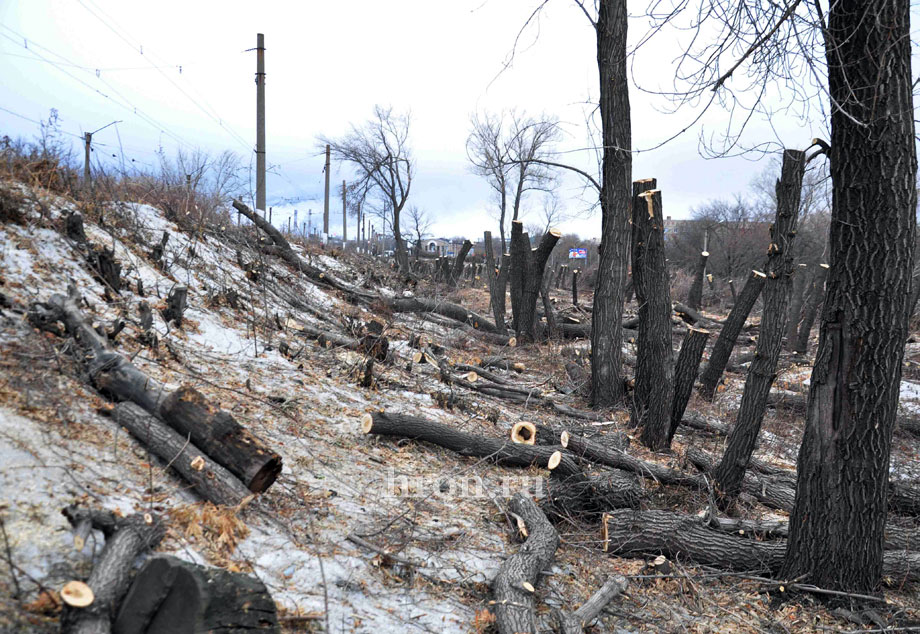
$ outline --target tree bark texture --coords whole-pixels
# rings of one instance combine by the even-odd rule
[[[202,633],[227,634],[247,632],[280,634],[275,604],[263,583],[254,577],[217,568],[207,568],[169,556],[158,556],[148,560],[138,573],[120,608],[115,624],[117,634],[197,634]]]
[[[669,446],[671,405],[674,386],[673,376],[671,312],[669,281],[664,249],[663,218],[660,191],[656,190],[654,178],[633,183],[632,254],[632,271],[639,312],[637,359],[634,395],[631,414],[631,425],[642,428],[641,443],[655,451]]]
[[[579,269],[573,268],[572,272],[571,281],[571,290],[572,302],[573,306],[578,306],[578,281]]]
[[[518,332],[522,306],[524,273],[526,258],[531,249],[529,235],[523,231],[523,221],[513,220],[511,224],[509,282],[512,310],[512,326],[516,333]]]
[[[802,317],[806,290],[808,289],[811,276],[811,272],[804,263],[800,263],[795,268],[789,306],[788,316],[785,334],[785,349],[792,349],[795,344],[798,325]]]
[[[738,336],[748,316],[763,288],[766,279],[764,274],[758,271],[752,271],[729,315],[710,353],[709,360],[700,377],[700,393],[704,399],[712,401],[723,372],[728,362]]]
[[[671,406],[668,443],[669,445],[682,419],[696,380],[702,355],[710,334],[708,330],[689,327],[685,336],[674,369],[674,391]]]
[[[462,244],[461,248],[454,261],[450,276],[449,283],[450,287],[456,287],[462,273],[465,260],[473,246],[470,240],[466,239]]]
[[[111,631],[112,621],[121,599],[127,591],[135,559],[146,550],[155,548],[165,535],[165,527],[156,515],[138,514],[116,519],[110,512],[91,512],[87,515],[79,510],[66,509],[65,515],[75,527],[81,517],[89,517],[93,527],[102,530],[106,535],[106,543],[87,581],[94,594],[94,602],[85,608],[65,607],[61,617],[61,633],[66,634],[107,634]]]
[[[883,566],[883,546],[892,430],[895,423],[905,343],[908,331],[908,305],[914,259],[917,166],[911,72],[910,3],[906,0],[877,3],[842,0],[829,8],[825,33],[829,92],[832,99],[830,169],[833,185],[833,211],[829,241],[831,258],[818,349],[811,380],[804,436],[797,463],[797,502],[790,520],[790,539],[783,572],[790,577],[806,573],[810,583],[833,589],[869,593],[879,590]]]
[[[509,255],[502,253],[500,259],[500,267],[496,266],[493,249],[491,232],[485,231],[484,236],[484,243],[486,263],[486,270],[489,286],[490,300],[496,328],[498,333],[503,334],[508,331],[505,323],[506,301],[506,291],[509,272]]]
[[[537,333],[536,328],[537,302],[542,285],[543,278],[546,262],[562,234],[556,230],[550,230],[545,233],[537,248],[532,250],[528,248],[523,254],[524,260],[522,270],[520,309],[520,317],[516,320],[518,341],[524,343],[535,341]]]
[[[794,350],[798,353],[803,354],[807,352],[812,329],[825,296],[825,283],[829,269],[824,265],[820,265],[815,273],[809,294],[805,302],[802,319],[796,336]]]
[[[688,292],[687,303],[690,308],[694,310],[699,310],[702,305],[702,296],[706,267],[709,255],[708,251],[703,250],[700,256],[700,260],[694,275],[694,279]]]
[[[215,462],[188,439],[171,428],[162,421],[130,401],[117,404],[113,412],[114,419],[125,428],[145,447],[167,464],[189,483],[200,497],[217,505],[237,505],[250,494],[249,489],[243,485],[238,478]]]
[[[243,482],[250,491],[260,493],[270,487],[282,470],[282,458],[266,446],[264,442],[239,424],[229,412],[214,408],[199,391],[185,385],[168,396],[161,405],[159,414],[169,425],[183,436],[190,438],[192,442]]]
[[[592,313],[592,362],[591,401],[596,408],[617,405],[623,398],[625,387],[621,364],[622,333],[619,326],[622,320],[630,241],[630,185],[632,180],[630,108],[627,73],[627,8],[624,0],[600,0],[595,27],[600,85],[599,95],[603,145],[601,203],[602,229],[597,278]]]
[[[747,376],[735,425],[729,437],[721,462],[713,472],[717,492],[725,502],[734,499],[738,494],[760,430],[771,386],[775,378],[777,364],[781,353],[788,312],[788,304],[794,270],[794,246],[806,159],[805,151],[786,150],[783,155],[781,175],[776,184],[777,215],[771,228],[771,241],[764,270],[767,275],[763,291],[764,306],[754,359]]]
[[[497,629],[500,634],[535,634],[538,630],[535,612],[535,589],[539,582],[541,572],[549,567],[559,543],[558,533],[537,505],[530,499],[519,493],[511,498],[508,508],[510,512],[522,519],[527,531],[527,538],[519,551],[505,560],[500,567],[492,586]]]

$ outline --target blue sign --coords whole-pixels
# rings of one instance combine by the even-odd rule
[[[587,248],[570,248],[569,253],[569,259],[587,259]]]

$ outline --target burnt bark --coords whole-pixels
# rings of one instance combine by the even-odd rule
[[[797,462],[798,494],[790,522],[790,538],[783,572],[790,577],[807,573],[810,582],[823,587],[861,593],[876,592],[880,586],[892,431],[895,423],[908,321],[916,226],[917,172],[911,66],[910,3],[906,0],[877,3],[842,0],[829,7],[825,31],[829,94],[832,100],[830,161],[833,201],[830,235],[830,266],[818,348],[811,382],[804,435]]]
[[[783,343],[794,264],[794,245],[806,159],[805,151],[786,150],[783,155],[781,175],[776,184],[777,215],[771,228],[771,241],[764,270],[767,276],[763,292],[764,306],[754,359],[748,373],[735,425],[729,437],[721,462],[713,472],[717,492],[723,503],[732,501],[738,494],[758,436]]]
[[[717,385],[728,362],[738,336],[764,285],[766,276],[758,271],[752,271],[729,315],[710,353],[709,360],[700,377],[700,393],[704,399],[711,401],[714,397]]]
[[[518,552],[504,561],[500,567],[492,586],[495,605],[496,626],[500,634],[535,634],[537,630],[534,595],[534,589],[538,585],[540,573],[549,567],[559,543],[559,535],[543,513],[532,500],[519,493],[513,496],[508,507],[509,511],[520,518],[526,528],[527,539]]]
[[[624,396],[625,386],[622,370],[622,333],[619,326],[622,320],[629,255],[630,235],[630,184],[632,180],[630,107],[627,76],[627,3],[617,0],[600,0],[595,26],[600,86],[599,94],[603,147],[600,201],[602,221],[598,269],[592,312],[592,361],[591,402],[596,407],[608,407],[618,404]]]
[[[148,560],[138,573],[120,608],[115,624],[115,631],[121,634],[180,634],[248,632],[280,633],[275,604],[264,584],[255,577],[218,568],[208,568],[167,556],[158,556]]]
[[[633,183],[633,213],[632,272],[639,312],[636,376],[630,424],[642,427],[641,442],[655,451],[669,447],[671,405],[674,386],[673,375],[670,289],[664,247],[662,206],[660,191],[655,189],[656,180],[649,179]]]
[[[681,421],[695,383],[704,349],[710,333],[706,330],[689,327],[685,336],[674,368],[674,391],[671,406],[668,443],[669,445]]]
[[[260,439],[239,424],[230,413],[216,408],[207,401],[203,395],[191,387],[183,386],[168,396],[160,406],[159,414],[165,422],[182,435],[187,437],[213,459],[242,481],[251,492],[260,493],[270,487],[282,470],[282,459]]]
[[[132,402],[125,402],[117,404],[112,414],[114,419],[131,433],[142,445],[168,465],[187,481],[201,498],[209,501],[216,505],[237,505],[250,494],[249,490],[231,473],[215,462],[197,447],[186,437],[182,436],[159,419]]]

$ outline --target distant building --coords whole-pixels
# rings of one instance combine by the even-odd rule
[[[447,256],[453,256],[458,254],[462,246],[462,241],[456,240],[452,240],[441,238],[431,238],[423,241],[423,249],[427,254],[440,257]],[[471,250],[470,255],[473,255]]]

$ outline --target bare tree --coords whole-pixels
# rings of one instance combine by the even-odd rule
[[[428,214],[416,205],[413,205],[408,208],[408,216],[413,237],[414,247],[414,256],[417,261],[422,249],[422,243],[425,237],[429,234],[432,222]]]
[[[372,209],[384,219],[385,226],[391,230],[396,247],[396,260],[401,271],[408,272],[409,268],[408,253],[401,229],[401,215],[409,196],[415,169],[408,143],[410,120],[408,113],[404,114],[395,113],[392,108],[386,108],[376,105],[372,118],[360,127],[352,126],[350,132],[337,139],[319,137],[320,144],[330,146],[334,158],[351,164],[356,172],[354,180],[366,189],[368,196],[367,204],[374,202]]]
[[[556,119],[545,115],[535,118],[516,111],[512,111],[501,116],[487,113],[481,117],[474,115],[471,120],[472,129],[467,141],[467,154],[475,173],[485,178],[493,191],[498,206],[499,228],[503,253],[506,248],[505,230],[507,221],[519,220],[527,193],[533,191],[552,192],[557,184],[554,174],[544,160],[549,156],[551,147],[561,136]]]

